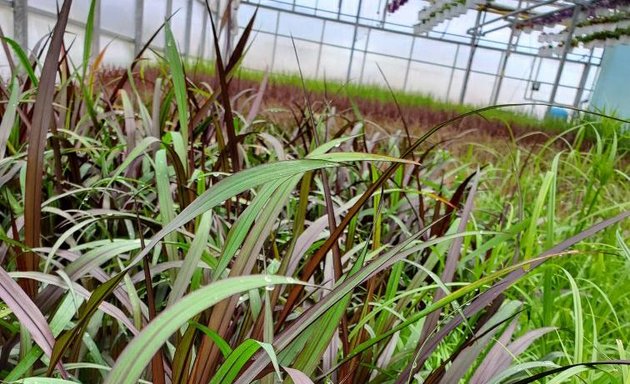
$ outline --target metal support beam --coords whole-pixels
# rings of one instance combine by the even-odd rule
[[[272,53],[271,64],[269,69],[272,73],[274,69],[276,55],[277,45],[278,35],[280,22],[280,18],[281,12],[277,10],[276,15],[276,21],[273,44]]]
[[[371,29],[368,29],[366,40],[365,49],[362,50],[363,54],[363,58],[360,72],[359,83],[363,83],[364,74],[367,58],[368,48],[370,40],[371,34]]]
[[[226,0],[224,9],[222,14],[219,15],[219,20],[225,19],[227,21],[224,30],[224,52],[221,53],[223,57],[229,58],[232,50],[232,0]],[[219,21],[217,24],[218,26],[222,23]]]
[[[202,23],[201,40],[200,44],[199,57],[201,58],[205,58],[206,42],[206,38],[208,21],[208,17],[210,17],[204,10],[204,14]]]
[[[506,16],[506,21],[508,21],[508,24],[502,25],[482,32],[481,35],[484,36],[489,33],[497,31],[507,27],[512,27],[519,24],[523,22],[527,22],[535,20],[540,18],[545,17],[551,14],[561,12],[565,10],[570,9],[574,7],[574,5],[569,5],[550,12],[546,12],[532,16],[524,20],[520,20],[516,17],[512,16]],[[501,20],[500,19],[495,20]]]
[[[501,57],[501,61],[500,66],[498,77],[496,78],[491,97],[490,104],[494,105],[498,103],[497,102],[502,85],[508,61],[513,48],[517,44],[514,42],[515,32],[515,27],[513,24],[512,26],[507,48],[503,53]],[[519,0],[518,7],[520,8],[523,0]]]
[[[134,54],[137,55],[140,51],[143,45],[142,41],[143,41],[142,35],[143,29],[143,20],[144,0],[136,0],[135,5],[136,5],[135,10],[135,14],[134,25],[135,29],[134,38]]]
[[[24,50],[28,50],[28,0],[14,0],[13,3],[13,37],[20,45]]]
[[[383,27],[384,28],[387,22],[387,5],[388,1],[387,0],[384,2],[384,6],[382,10],[381,27]]]
[[[95,5],[94,11],[93,28],[92,40],[91,45],[92,53],[99,54],[100,52],[101,25],[101,7],[102,5],[100,0],[96,0]]]
[[[315,76],[316,80],[319,76],[319,71],[321,64],[321,59],[323,47],[325,43],[324,42],[324,38],[326,27],[326,20],[324,20],[322,26],[320,37],[320,43],[318,48],[317,61]],[[324,72],[324,76],[325,78],[325,74]]]
[[[494,83],[493,88],[491,95],[490,102],[491,105],[497,104],[497,102],[502,85],[505,75],[507,64],[510,56],[511,44],[509,44],[507,50],[503,52],[499,66],[499,71]],[[512,42],[513,38],[513,29],[509,39],[510,43]]]
[[[347,69],[346,79],[346,83],[350,82],[350,77],[352,68],[352,64],[354,55],[358,32],[358,28],[360,16],[362,5],[362,0],[359,0],[355,21],[352,44],[350,53],[350,57]]]
[[[413,53],[415,46],[416,39],[415,36],[412,40],[406,67],[405,75],[403,85],[403,91],[407,91],[407,85],[409,76]]]
[[[505,20],[508,21],[508,24],[503,25],[481,32],[481,36],[484,36],[490,33],[500,30],[509,26],[511,27],[516,24],[518,20],[514,18],[510,19],[512,20]]]
[[[456,45],[456,49],[451,68],[451,73],[449,77],[449,81],[447,89],[446,100],[450,100],[451,88],[452,88],[453,80],[457,64],[458,56],[459,56],[460,44]]]
[[[463,104],[464,102],[473,61],[475,52],[478,44],[478,38],[479,38],[477,33],[480,23],[483,10],[478,10],[478,12],[475,23],[475,27],[472,34],[470,47],[471,50],[469,56],[465,74],[459,99],[459,103]]]
[[[565,40],[561,58],[559,66],[552,88],[549,101],[551,104],[555,103],[555,100],[563,71],[565,65],[567,60],[567,56],[571,49],[571,44],[573,37],[574,32],[578,19],[582,7],[575,5],[572,17],[571,22],[567,29],[567,36]],[[548,113],[551,107],[551,106],[547,110]]]
[[[369,30],[382,31],[391,34],[403,36],[413,36],[417,37],[417,35],[407,29],[412,30],[412,27],[386,22],[397,28],[387,28],[373,24],[365,23],[360,20],[359,27],[364,27]],[[285,9],[280,9],[276,6],[270,5],[266,3],[249,0],[241,0],[241,4],[243,4],[257,8],[283,12],[290,12]],[[456,40],[446,36],[438,37],[426,35],[421,37],[422,39],[440,42],[444,42],[456,44],[462,44],[461,40]],[[305,13],[297,9],[296,14],[301,15],[320,20],[328,20],[332,19],[324,16]],[[481,46],[485,49],[497,52],[501,52],[506,48],[497,46],[495,41],[494,44],[484,44]],[[533,57],[538,57],[538,52],[534,53],[528,50],[517,50],[516,52],[522,55]],[[339,23],[353,27],[357,24],[354,21],[342,20],[335,20]],[[581,62],[578,60],[568,58],[569,62]],[[366,19],[370,21],[374,21],[374,19]],[[479,39],[480,44],[483,41]]]
[[[589,64],[584,64],[584,68],[580,80],[577,90],[573,105],[574,107],[579,108],[582,101],[583,94],[585,89],[586,81],[587,81],[591,66],[590,63],[594,52],[594,48],[591,48],[589,56]]]
[[[186,56],[190,56],[191,52],[191,38],[192,16],[193,0],[188,0],[187,5],[186,24],[185,29],[185,33],[184,52]]]
[[[172,15],[173,11],[173,0],[167,0],[166,2],[166,6],[165,19],[167,19]],[[166,45],[166,33],[165,35],[165,47]]]
[[[559,13],[566,10],[571,9],[576,7],[578,5],[567,5],[569,6],[562,7],[556,10],[549,12],[547,12],[533,16],[525,20],[522,21],[527,22],[528,22],[551,15],[555,13]]]
[[[489,32],[481,33],[481,28],[488,25],[492,24],[498,21],[505,20],[513,16],[517,16],[521,14],[542,6],[549,5],[557,2],[559,0],[547,0],[528,6],[524,8],[520,8],[521,2],[519,2],[518,8],[511,12],[505,14],[499,17],[480,24],[479,25],[469,29],[467,33],[472,34],[474,28],[478,34],[484,35]],[[505,27],[503,26],[497,29]]]

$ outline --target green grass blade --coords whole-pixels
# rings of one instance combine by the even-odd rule
[[[57,378],[37,377],[26,378],[15,382],[17,384],[76,384],[76,382],[74,381]]]
[[[496,283],[487,290],[482,293],[465,308],[464,312],[467,318],[471,317],[488,305],[507,289],[533,269],[544,263],[549,258],[561,254],[567,249],[597,233],[630,217],[630,211],[625,211],[613,217],[600,222],[581,232],[576,235],[569,238],[540,254],[538,258],[530,263],[523,264],[524,268],[518,268],[512,271],[500,281]],[[425,359],[437,346],[439,340],[458,326],[464,320],[460,317],[454,317],[438,331],[435,336],[428,340],[422,352],[421,357]]]
[[[321,160],[337,162],[367,161],[378,161],[396,163],[401,163],[419,165],[415,162],[410,160],[388,156],[369,153],[357,152],[336,152],[332,153],[327,153],[315,155],[309,155],[308,158],[315,160]]]
[[[414,246],[414,241],[419,235],[413,237],[397,246],[389,252],[379,257],[350,277],[345,280],[305,313],[280,335],[275,339],[274,346],[276,350],[281,351],[285,348],[308,327],[333,306],[354,289],[358,285],[376,273],[389,267],[394,263],[404,258],[409,255],[441,242],[451,240],[459,236],[467,236],[475,233],[465,232],[454,235],[445,236],[441,238],[428,241]],[[239,379],[239,383],[249,382],[268,361],[262,358],[258,358]],[[442,306],[448,304],[441,301]]]
[[[220,336],[217,332],[203,325],[196,322],[188,322],[193,326],[198,329],[210,338],[218,347],[221,351],[225,359],[232,353],[232,349],[226,341],[222,338]]]
[[[10,84],[10,96],[0,123],[0,159],[3,159],[5,154],[7,143],[8,141],[15,122],[20,92],[19,81],[18,83],[17,78],[13,78]]]
[[[67,295],[61,302],[55,314],[50,322],[50,326],[53,336],[59,335],[62,331],[71,321],[75,314],[74,303],[70,295]],[[34,364],[39,360],[43,353],[41,349],[37,346],[33,346],[28,352],[14,368],[4,377],[4,381],[9,382],[15,381],[27,374]]]
[[[562,269],[566,276],[570,284],[571,292],[573,299],[573,308],[574,330],[574,354],[572,363],[579,363],[583,362],[584,354],[584,323],[583,318],[584,316],[582,308],[580,291],[574,278],[566,269]]]
[[[237,376],[241,369],[246,363],[256,352],[261,346],[259,343],[249,338],[242,343],[230,354],[214,376],[210,382],[210,384],[232,383],[234,379]]]
[[[141,332],[122,352],[105,381],[106,384],[135,384],[152,357],[167,340],[191,318],[217,303],[233,295],[255,289],[277,284],[293,284],[297,282],[293,279],[284,277],[255,275],[228,279],[213,283],[189,294],[175,304],[161,312],[155,319],[144,328]]]
[[[630,247],[628,246],[623,238],[620,230],[616,230],[616,236],[617,242],[622,253],[630,262]]]
[[[267,203],[279,186],[286,182],[287,178],[280,179],[264,184],[255,198],[239,217],[228,233],[225,246],[219,259],[218,266],[213,272],[213,279],[217,280],[223,273],[250,231],[252,225],[260,212]]]
[[[49,372],[53,365],[60,361],[64,353],[76,343],[82,336],[90,320],[102,302],[108,294],[114,290],[123,279],[126,274],[120,273],[113,278],[103,284],[99,285],[94,291],[87,302],[83,304],[81,316],[74,328],[70,329],[57,338],[54,345],[50,359],[51,363],[49,367]]]
[[[542,211],[545,199],[546,199],[551,185],[555,178],[555,175],[550,171],[545,174],[545,175],[531,214],[530,217],[530,225],[523,237],[523,242],[525,250],[524,256],[525,260],[531,258],[534,252],[534,245],[536,241],[538,232],[537,230],[538,220],[541,216]]]
[[[178,273],[172,289],[169,295],[167,306],[172,305],[184,295],[190,283],[193,274],[202,256],[203,251],[206,249],[210,230],[212,216],[212,212],[207,212],[202,215],[196,233],[196,235],[184,259],[183,264]]]
[[[82,78],[84,82],[89,64],[89,62],[92,51],[92,44],[94,29],[94,17],[97,4],[100,8],[100,2],[97,2],[97,0],[91,0],[86,23],[85,27],[85,31],[83,51],[82,72]]]
[[[296,175],[312,170],[328,167],[336,167],[337,163],[317,160],[292,160],[262,165],[239,172],[223,180],[216,184],[201,195],[155,235],[146,246],[129,264],[127,270],[138,262],[168,234],[205,212],[210,210],[227,199],[272,180]]]
[[[13,40],[7,37],[2,37],[3,40],[6,41],[11,48],[14,52],[20,63],[26,72],[34,87],[38,87],[39,81],[34,71],[30,61],[27,55],[20,45],[20,44]]]
[[[177,43],[173,35],[169,21],[166,25],[165,31],[166,37],[166,41],[165,56],[169,66],[175,93],[180,130],[185,143],[188,143],[189,134],[188,119],[189,117],[186,80],[180,54],[179,54],[177,47]],[[184,166],[186,167],[187,161]]]
[[[146,137],[140,141],[126,157],[122,163],[116,169],[112,174],[108,183],[106,186],[107,188],[111,186],[118,178],[124,171],[126,171],[134,160],[139,157],[147,154],[147,149],[151,147],[153,144],[160,143],[160,140],[154,137]]]
[[[160,209],[160,216],[163,226],[165,226],[173,220],[176,215],[170,184],[170,178],[169,169],[167,161],[166,150],[162,149],[156,152],[155,157],[155,174],[157,189],[159,209]],[[175,244],[177,241],[177,235],[174,231],[165,236],[166,243],[165,248],[168,260],[172,261],[176,259],[177,251],[177,247]]]

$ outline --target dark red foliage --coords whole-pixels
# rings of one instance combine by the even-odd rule
[[[443,138],[453,137],[461,133],[470,132],[465,138],[467,142],[486,142],[496,140],[508,140],[511,136],[510,132],[524,144],[533,144],[545,142],[549,138],[550,133],[541,132],[539,127],[510,123],[497,119],[488,119],[482,116],[470,116],[458,121],[446,129],[442,130],[439,136]],[[403,129],[400,113],[394,102],[385,102],[378,100],[363,98],[355,98],[351,100],[343,94],[326,95],[314,93],[311,101],[318,101],[325,100],[343,114],[347,112],[348,118],[352,118],[352,101],[356,105],[366,120],[370,120],[388,131],[393,132]],[[453,110],[438,109],[427,106],[401,105],[401,112],[410,129],[412,134],[419,134],[440,123],[455,117],[459,113]],[[303,92],[299,87],[289,84],[284,84],[270,79],[264,94],[264,107],[280,106],[284,108],[295,106],[305,106]],[[231,83],[231,95],[237,95],[248,90],[254,92],[261,84],[257,81],[235,78]],[[142,80],[137,80],[137,84],[141,90],[146,90],[149,96],[153,89],[154,80],[159,74],[157,69],[143,70]],[[208,83],[214,89],[219,89],[219,85],[213,75],[194,73],[186,73],[193,83]],[[125,74],[124,70],[116,69],[110,69],[102,72],[101,77],[103,84],[113,84],[117,78]]]

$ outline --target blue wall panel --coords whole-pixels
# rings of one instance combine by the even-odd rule
[[[601,71],[591,100],[591,108],[599,110],[604,110],[607,112],[614,112],[621,117],[630,118],[630,45],[618,45],[612,47],[606,48],[602,61]]]

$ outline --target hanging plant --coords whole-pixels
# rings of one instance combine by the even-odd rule
[[[485,0],[458,0],[454,1],[444,0],[436,0],[432,5],[421,10],[418,15],[419,23],[414,26],[414,32],[417,34],[428,32],[436,26],[445,21],[456,18],[466,13],[469,8],[474,7],[485,2]]]
[[[590,48],[610,46],[621,44],[630,44],[630,26],[625,28],[618,28],[613,30],[597,32],[589,35],[576,37],[576,41],[583,44],[585,47]]]
[[[581,22],[577,25],[574,33],[577,35],[588,35],[601,32],[618,29],[630,28],[630,13],[623,11],[616,11],[605,17],[598,17],[590,18]]]
[[[582,6],[578,19],[578,23],[584,23],[592,19],[612,17],[618,14],[623,13],[630,12],[630,0],[596,0],[586,5]],[[572,18],[575,8],[563,9],[540,16],[537,16],[518,22],[516,27],[523,32],[530,32],[534,30],[541,30],[542,27],[554,27],[561,24],[569,24]]]
[[[582,7],[579,12],[569,48],[582,47],[589,49],[596,48],[602,48],[619,44],[630,44],[630,0],[599,0]],[[574,13],[577,8],[571,8],[532,18],[521,22],[516,25],[515,32],[530,32],[534,30],[540,30],[544,27],[554,27],[560,24],[569,24],[574,17]],[[538,37],[538,41],[543,44],[539,48],[538,52],[541,57],[551,57],[555,55],[559,56],[563,54],[569,32],[568,26],[563,31],[552,33],[542,32]]]
[[[419,23],[414,26],[414,32],[417,34],[429,32],[432,29],[444,21],[456,18],[466,13],[468,9],[472,9],[482,4],[485,4],[486,0],[436,0],[431,2],[431,5],[419,11],[418,16]]]
[[[409,1],[407,0],[394,0],[388,3],[387,4],[387,12],[390,13],[394,13],[399,10],[399,8],[406,4]]]

